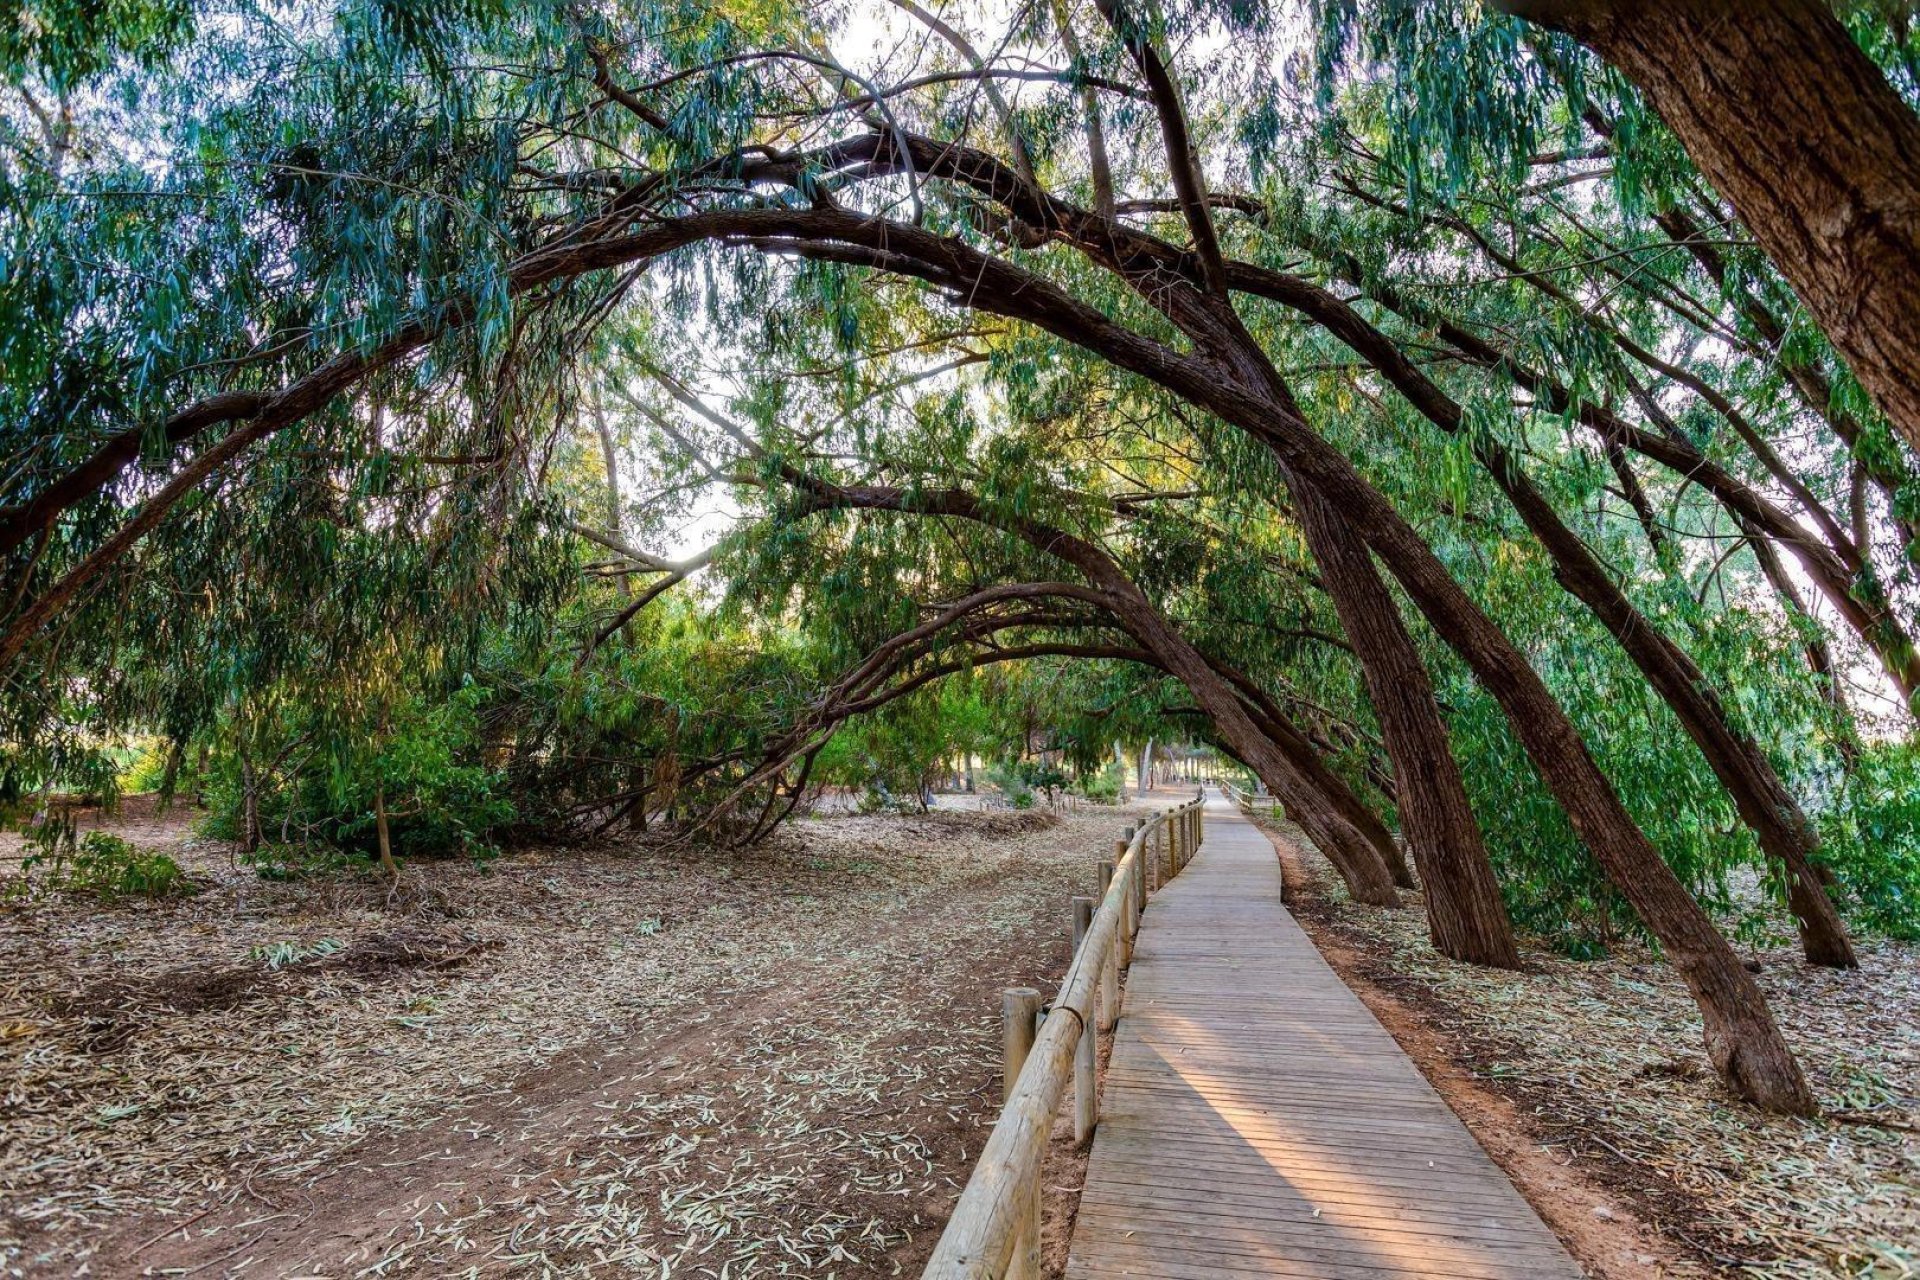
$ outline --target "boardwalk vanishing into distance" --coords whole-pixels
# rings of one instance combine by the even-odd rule
[[[1573,1280],[1583,1272],[1377,1021],[1327,965],[1281,902],[1282,871],[1269,840],[1217,793],[1209,800],[1204,843],[1190,865],[1153,897],[1138,935],[1066,1273],[1069,1280],[1132,1276],[1187,1280],[1246,1275],[1356,1280],[1443,1276],[1452,1280]]]

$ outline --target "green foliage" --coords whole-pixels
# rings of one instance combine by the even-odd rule
[[[1895,938],[1920,940],[1920,784],[1920,747],[1904,744],[1878,744],[1865,752],[1856,768],[1844,779],[1837,802],[1824,814],[1823,832],[1827,862],[1837,875],[1844,896],[1862,923]]]
[[[1012,807],[1022,809],[1031,808],[1035,802],[1032,788],[1022,773],[1017,762],[999,762],[989,767],[985,773],[985,782],[1000,792]]]
[[[1085,798],[1101,803],[1117,803],[1125,778],[1125,769],[1116,761],[1109,761],[1102,769],[1081,773],[1074,783],[1074,789]]]
[[[70,821],[54,819],[28,830],[28,846],[34,850],[23,859],[19,876],[7,885],[7,895],[23,897],[59,893],[90,897],[106,904],[130,897],[153,899],[191,894],[198,888],[173,858],[158,852],[143,853],[125,839],[97,829],[78,839]]]
[[[31,74],[59,90],[67,90],[101,74],[122,57],[150,67],[175,47],[194,29],[194,6],[187,0],[32,0],[31,4],[17,0],[0,6],[0,71],[14,84]]]
[[[324,704],[287,705],[276,715],[232,724],[229,739],[215,757],[208,792],[210,812],[205,828],[216,837],[263,845],[250,855],[263,876],[291,879],[326,866],[325,856],[290,851],[314,846],[366,859],[376,853],[376,799],[383,793],[395,856],[434,857],[461,854],[484,859],[497,853],[497,838],[517,816],[502,769],[490,766],[478,711],[486,695],[478,685],[464,685],[434,701],[424,694],[407,697],[373,715],[341,721]],[[248,832],[250,799],[256,828]]]

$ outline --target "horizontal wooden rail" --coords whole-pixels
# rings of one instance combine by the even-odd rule
[[[1025,1005],[1008,1000],[1006,1097],[999,1117],[922,1276],[930,1280],[1038,1280],[1039,1175],[1056,1113],[1071,1080],[1076,1087],[1075,1136],[1087,1142],[1098,1117],[1095,1076],[1098,1031],[1112,1027],[1118,1010],[1099,1006],[1117,1000],[1117,972],[1127,964],[1148,892],[1178,873],[1196,853],[1204,834],[1203,793],[1194,800],[1148,818],[1116,843],[1116,858],[1089,919],[1083,905],[1074,927],[1075,952],[1058,992],[1034,1035],[1031,1025],[1014,1025]]]
[[[1229,783],[1221,783],[1223,794],[1245,814],[1250,817],[1254,815],[1254,801],[1262,799],[1268,800],[1270,814],[1275,811],[1279,801],[1273,796],[1255,796]]]

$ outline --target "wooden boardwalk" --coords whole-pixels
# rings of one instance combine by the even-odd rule
[[[1206,840],[1193,864],[1153,898],[1139,933],[1066,1274],[1069,1280],[1130,1276],[1184,1279],[1252,1275],[1378,1280],[1406,1277],[1572,1280],[1583,1273],[1375,1019],[1330,969],[1281,903],[1281,872],[1270,842],[1217,796],[1208,804]]]

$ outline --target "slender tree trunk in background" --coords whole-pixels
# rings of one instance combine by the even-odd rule
[[[1844,675],[1835,662],[1824,630],[1809,610],[1772,544],[1762,531],[1743,525],[1743,532],[1762,572],[1774,590],[1790,623],[1803,638],[1803,647],[1808,666],[1825,693],[1836,720],[1836,749],[1849,773],[1859,765],[1861,746],[1852,709],[1846,694]],[[1823,883],[1831,876],[1821,867]]]
[[[243,852],[251,854],[257,851],[262,841],[258,802],[258,777],[252,765],[251,756],[243,737],[239,746],[238,753],[243,789],[243,804],[241,842]]]
[[[617,542],[624,542],[623,502],[618,471],[618,451],[611,426],[607,419],[604,407],[596,397],[592,407],[594,425],[601,448],[606,480],[606,520],[608,533]],[[647,826],[646,800],[642,799],[630,809],[627,819],[628,829],[643,833]],[[637,760],[628,766],[627,777],[629,790],[642,791],[646,785],[646,764]],[[616,578],[621,598],[632,600],[633,587],[630,575],[621,572]],[[632,633],[622,630],[622,642],[630,646],[633,642]]]
[[[392,853],[388,816],[385,797],[384,782],[376,783],[375,806],[375,819],[379,864],[382,870],[391,878],[398,878],[399,869]]]
[[[1518,953],[1495,875],[1466,793],[1428,674],[1390,594],[1379,578],[1365,545],[1312,486],[1295,484],[1291,493],[1308,542],[1350,642],[1354,646],[1394,769],[1400,818],[1424,880],[1429,928],[1436,949],[1453,959],[1508,968],[1519,967]]]
[[[379,863],[382,870],[392,879],[398,880],[399,870],[392,853],[389,820],[386,802],[384,776],[376,779],[376,790],[374,799],[375,821]],[[390,740],[390,705],[383,699],[380,710],[379,749],[382,754]]]
[[[596,401],[593,407],[593,419],[601,448],[606,480],[606,514],[608,534],[617,542],[623,542],[625,538],[623,526],[623,505],[618,472],[618,455],[615,441],[603,407]],[[632,588],[629,574],[622,573],[617,576],[622,598],[631,598]]]
[[[1729,202],[1899,434],[1920,450],[1920,122],[1821,0],[1668,0],[1502,0],[1511,13],[1574,36],[1627,75],[1681,141],[1695,164]]]

